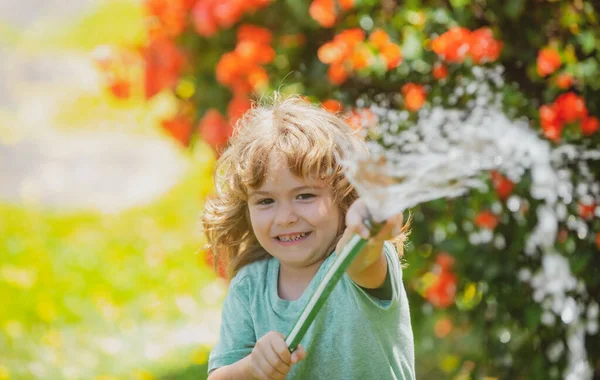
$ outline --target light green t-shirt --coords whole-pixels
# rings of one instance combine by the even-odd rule
[[[306,351],[306,358],[293,366],[286,379],[325,379],[360,380],[415,379],[414,358],[414,343],[407,297],[402,281],[402,272],[398,256],[393,246],[386,242],[384,250],[388,261],[388,276],[391,281],[392,295],[390,300],[380,300],[367,293],[345,274],[333,290],[301,342]],[[279,299],[277,288],[279,268],[279,260],[272,258],[256,262],[244,267],[232,280],[223,306],[220,340],[210,354],[208,371],[237,362],[250,354],[257,340],[270,331],[275,330],[287,335],[335,257],[333,253],[324,262],[301,297],[293,302]]]

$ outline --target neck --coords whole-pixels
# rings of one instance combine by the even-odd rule
[[[278,282],[278,292],[281,299],[292,301],[300,298],[319,269],[325,258],[322,258],[316,262],[304,267],[299,267],[282,264],[280,263]]]

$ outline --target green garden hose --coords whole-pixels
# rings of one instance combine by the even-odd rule
[[[285,341],[292,353],[297,347],[331,292],[359,252],[360,252],[369,241],[355,234],[344,248],[337,255],[333,263],[328,269],[323,279],[311,297],[296,321],[291,331],[287,336]],[[371,236],[375,236],[383,227],[384,223],[375,223],[371,221],[364,221],[371,233]]]

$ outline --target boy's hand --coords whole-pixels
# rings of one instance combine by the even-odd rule
[[[368,228],[364,223],[365,220],[371,217],[371,216],[364,201],[360,197],[349,208],[346,215],[346,229],[337,246],[338,253],[349,241],[352,235],[356,233],[365,239],[371,238],[370,243],[376,243],[391,239],[397,236],[402,232],[403,222],[403,214],[400,213],[388,219],[384,226],[376,236],[370,237],[371,233]]]
[[[251,374],[254,379],[269,380],[277,380],[284,379],[290,370],[292,365],[295,364],[304,358],[306,354],[304,349],[301,345],[291,354],[289,350],[284,337],[281,333],[275,331],[271,331],[258,340],[251,354],[250,367]]]
[[[389,240],[397,236],[402,232],[403,222],[403,215],[400,213],[388,219],[383,227],[376,236],[370,237],[371,233],[364,221],[371,216],[364,201],[359,197],[350,207],[346,215],[346,228],[336,247],[336,252],[340,253],[350,240],[354,234],[358,234],[363,238],[369,240],[365,247],[348,267],[347,272],[353,281],[364,288],[377,288],[381,286],[385,280],[387,272],[387,261],[383,252],[383,245],[385,240]]]

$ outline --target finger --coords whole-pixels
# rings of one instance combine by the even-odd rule
[[[303,346],[302,345],[298,345],[298,346],[291,356],[291,363],[294,364],[305,358],[306,354],[306,352]]]
[[[368,218],[368,213],[361,213],[356,209],[352,212],[348,212],[347,216],[346,225],[351,232],[359,234],[362,238],[367,239],[370,237],[371,233],[363,221]]]
[[[282,362],[277,353],[271,347],[266,353],[265,358],[271,370],[265,372],[270,375],[277,378],[280,375],[284,377],[290,369],[290,365],[286,363]]]
[[[269,354],[263,354],[265,355],[261,355],[257,358],[258,366],[259,370],[260,368],[260,373],[264,374],[265,375],[267,379],[275,379],[279,377],[276,375],[281,375],[271,363],[269,358],[266,356]]]
[[[291,354],[287,345],[285,341],[285,337],[281,334],[279,334],[279,338],[271,340],[271,345],[274,352],[278,355],[280,360],[285,364],[288,364],[288,368],[291,361]]]
[[[260,368],[254,368],[253,378],[255,379],[262,380],[271,380],[271,378]]]

